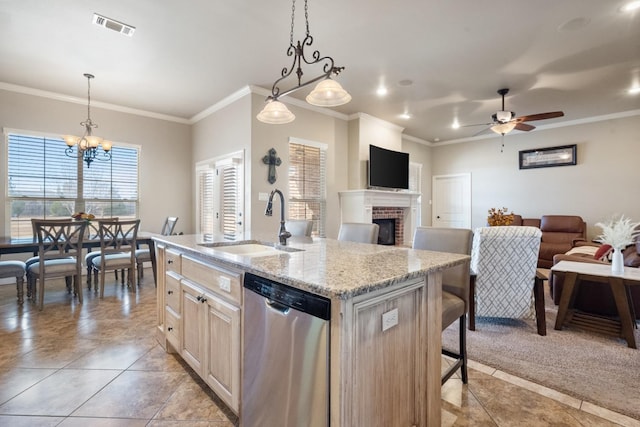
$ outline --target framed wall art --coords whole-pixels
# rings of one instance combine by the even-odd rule
[[[577,144],[570,145],[544,148],[525,150],[519,151],[519,169],[526,169],[548,167],[560,166],[577,165],[577,159],[576,154]]]

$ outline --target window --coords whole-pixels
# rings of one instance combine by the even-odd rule
[[[289,146],[289,196],[288,219],[305,219],[314,221],[312,234],[316,236],[325,237],[326,199],[326,145],[305,141],[290,139]]]
[[[230,240],[240,240],[244,238],[244,227],[243,208],[244,204],[243,173],[243,162],[244,156],[243,152],[236,152],[220,158],[200,163],[196,166],[198,228],[197,233],[202,234],[204,241],[210,241],[214,235],[221,235]]]
[[[112,161],[94,161],[89,168],[81,159],[68,157],[65,153],[66,145],[61,138],[38,135],[29,135],[25,132],[9,132],[7,136],[8,145],[7,184],[7,201],[10,206],[10,234],[12,238],[32,237],[31,218],[68,218],[75,212],[81,211],[93,214],[97,217],[105,217],[136,218],[138,213],[138,170],[139,148],[130,146],[112,146]]]

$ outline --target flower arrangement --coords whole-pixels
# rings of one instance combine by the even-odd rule
[[[500,209],[492,208],[488,210],[489,215],[487,219],[488,226],[507,226],[514,222],[514,216],[513,212],[507,214],[508,208],[504,207]]]
[[[88,222],[96,218],[95,217],[93,214],[82,212],[76,212],[78,213],[74,213],[71,217],[76,220],[84,220]]]
[[[602,235],[598,236],[596,240],[604,244],[608,244],[617,251],[621,251],[627,246],[634,243],[634,239],[640,232],[640,223],[635,223],[622,215],[618,218],[611,218],[608,222],[604,223],[597,222],[595,225],[603,229]]]

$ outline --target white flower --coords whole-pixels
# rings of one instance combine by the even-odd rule
[[[629,218],[625,218],[622,214],[618,220],[612,219],[605,223],[596,223],[595,225],[603,229],[603,233],[595,239],[604,244],[609,244],[616,250],[622,251],[627,246],[634,243],[634,237],[640,234],[640,223],[633,223]]]

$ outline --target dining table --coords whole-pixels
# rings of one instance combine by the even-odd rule
[[[38,242],[36,238],[22,238],[0,237],[0,256],[7,254],[32,253],[34,256],[38,254]],[[137,232],[136,244],[139,246],[148,245],[154,280],[154,283],[157,283],[157,270],[154,237],[160,234],[142,231]],[[96,248],[100,249],[100,239],[88,239],[83,241],[83,248],[91,251]]]

